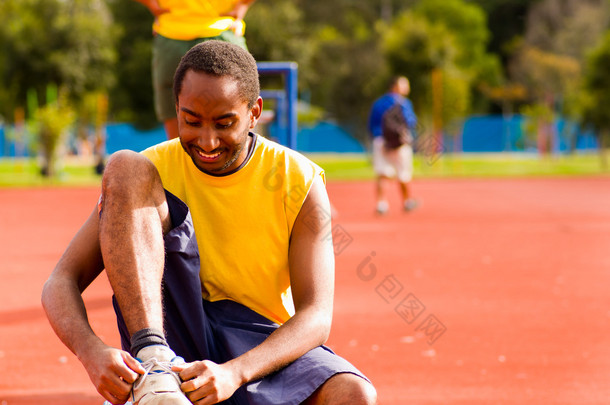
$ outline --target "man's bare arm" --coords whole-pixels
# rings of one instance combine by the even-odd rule
[[[244,19],[247,12],[250,7],[255,1],[256,0],[242,0],[237,2],[231,14],[236,20],[242,20]]]
[[[244,35],[244,28],[245,26],[243,21],[251,5],[256,0],[242,0],[237,2],[232,10],[222,15],[234,18],[234,21],[232,25],[229,29],[235,32],[237,35],[242,36]]]
[[[133,382],[137,376],[136,371],[143,372],[138,362],[125,352],[107,346],[96,336],[89,323],[84,303],[81,294],[101,272],[104,268],[99,246],[98,229],[98,214],[96,208],[71,242],[44,286],[42,294],[42,304],[52,327],[60,339],[79,359],[86,369],[92,381],[102,396],[113,404],[122,404],[127,398]]]
[[[289,251],[289,259],[291,286],[295,309],[295,315],[286,322],[261,345],[240,358],[236,359],[236,364],[242,372],[242,378],[247,382],[258,379],[285,366],[312,349],[326,342],[330,333],[332,318],[334,290],[334,252],[331,238],[330,205],[326,190],[321,178],[316,178],[293,227]]]

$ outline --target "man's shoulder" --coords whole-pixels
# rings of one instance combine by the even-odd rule
[[[390,93],[386,93],[376,98],[373,104],[375,106],[387,103],[390,98]]]
[[[299,152],[278,143],[272,140],[263,137],[259,135],[257,141],[261,150],[261,159],[268,164],[284,166],[286,165],[285,169],[292,171],[309,172],[313,170],[315,172],[322,172],[323,170],[314,162],[306,156]]]
[[[160,158],[169,156],[172,152],[181,147],[178,137],[177,139],[168,140],[151,146],[147,148],[140,152],[142,154],[146,156],[150,159],[155,158]]]
[[[263,137],[258,134],[258,141],[263,149],[263,154],[267,157],[271,157],[278,158],[280,155],[306,163],[307,162],[312,164],[316,164],[307,157],[301,153],[295,150],[281,144],[277,142]]]
[[[397,94],[393,93],[385,93],[376,100],[373,105],[373,109],[376,109],[377,111],[382,113],[393,105],[397,103],[402,103],[403,97]]]
[[[140,153],[148,158],[156,167],[160,174],[162,174],[166,171],[170,171],[175,172],[177,167],[182,167],[181,163],[185,155],[178,138],[162,142],[149,147],[142,151]]]

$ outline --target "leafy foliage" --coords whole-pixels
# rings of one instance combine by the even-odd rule
[[[602,121],[591,106],[604,97],[591,83],[602,80],[594,77],[596,62],[587,69],[587,86],[578,92],[588,47],[596,44],[607,29],[610,13],[607,0],[310,0],[256,0],[246,16],[248,46],[258,61],[297,61],[299,68],[299,94],[316,112],[323,111],[326,119],[335,119],[363,141],[367,138],[365,126],[369,108],[374,99],[386,90],[387,79],[394,74],[405,74],[411,81],[411,95],[418,115],[441,124],[450,132],[456,132],[461,118],[473,112],[486,112],[499,108],[512,111],[514,104],[540,104],[552,92],[555,106],[575,116],[581,114],[580,104],[589,106],[585,114],[599,126]],[[1,0],[0,6],[0,117],[11,122],[18,107],[27,107],[27,93],[31,88],[42,101],[48,84],[64,87],[82,125],[87,125],[85,101],[93,94],[109,94],[109,118],[149,127],[157,124],[154,114],[151,78],[152,26],[153,18],[145,7],[133,0]],[[263,86],[276,87],[278,78],[263,78]],[[433,71],[438,78],[436,88],[432,84]],[[29,107],[26,114],[31,118],[35,108]]]
[[[42,100],[48,84],[52,83],[66,88],[72,101],[81,98],[86,92],[112,85],[114,79],[113,66],[115,61],[114,38],[115,29],[104,2],[99,0],[5,0],[0,3],[0,19],[3,23],[0,29],[0,45],[3,62],[0,71],[0,115],[11,118],[14,108],[26,105],[26,96],[28,89],[34,88],[38,94],[38,98]]]
[[[111,119],[124,122],[130,122],[141,128],[150,128],[158,124],[155,116],[154,109],[153,89],[151,81],[152,37],[152,29],[153,17],[143,5],[131,0],[106,0],[118,30],[116,48],[119,62],[113,70],[116,77],[116,83],[110,90]]]
[[[59,97],[54,100],[50,101],[36,111],[35,118],[38,124],[39,143],[41,154],[43,161],[41,171],[43,175],[50,177],[55,175],[59,149],[66,134],[66,130],[71,126],[75,119],[75,114],[67,99],[66,91],[61,91]]]
[[[396,17],[385,32],[383,46],[386,58],[393,74],[405,74],[410,78],[412,86],[411,97],[419,114],[431,122],[436,131],[453,126],[449,132],[457,134],[455,127],[473,108],[473,98],[478,87],[485,83],[497,83],[501,75],[499,62],[497,58],[486,53],[486,46],[489,36],[484,13],[480,7],[458,0],[422,0],[411,10],[405,11]]]
[[[597,129],[606,133],[610,133],[610,111],[607,106],[610,105],[610,75],[607,74],[610,70],[610,33],[607,33],[597,48],[592,51],[588,58],[588,63],[585,75],[584,85],[588,96],[585,101],[584,110],[584,120],[592,125]]]
[[[588,49],[597,42],[603,31],[607,29],[609,13],[607,0],[541,0],[532,5],[528,13],[526,29],[522,39],[515,40],[509,65],[509,71],[512,81],[528,90],[527,104],[521,108],[531,119],[540,121],[531,127],[538,130],[538,145],[548,145],[554,138],[551,132],[556,131],[554,122],[560,113],[574,120],[580,120],[583,110],[583,105],[589,97],[582,86],[584,60]],[[537,111],[546,113],[531,113]]]
[[[405,74],[411,82],[411,97],[417,110],[422,112],[431,111],[432,101],[432,88],[431,75],[434,69],[440,69],[452,65],[458,52],[454,36],[444,25],[432,22],[408,10],[396,18],[393,23],[385,33],[383,47],[392,74]]]

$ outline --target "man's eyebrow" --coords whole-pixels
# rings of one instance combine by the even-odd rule
[[[217,117],[214,118],[217,120],[222,120],[220,119],[230,118],[234,117],[238,115],[237,113],[231,112],[232,113],[227,113]]]
[[[188,114],[198,118],[202,118],[202,116],[200,114],[190,110],[184,107],[180,107],[180,110],[187,113]]]
[[[184,112],[197,118],[202,118],[202,115],[189,109],[184,107],[180,107],[180,110]],[[231,118],[237,116],[238,114],[234,112],[230,112],[214,118],[216,119],[214,120],[219,120],[227,118]]]

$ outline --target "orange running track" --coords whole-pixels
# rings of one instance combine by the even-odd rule
[[[393,189],[391,214],[382,218],[373,215],[373,185],[367,182],[328,183],[329,194],[338,214],[333,221],[337,276],[334,322],[329,345],[368,375],[377,387],[381,405],[416,404],[608,404],[610,394],[610,178],[569,178],[557,179],[485,180],[417,180],[412,189],[423,205],[411,214],[398,211],[398,191]],[[0,404],[99,405],[104,401],[97,395],[79,361],[56,339],[39,304],[42,285],[74,233],[94,207],[99,189],[0,189]],[[102,276],[84,294],[93,327],[108,343],[118,343],[107,280]]]

